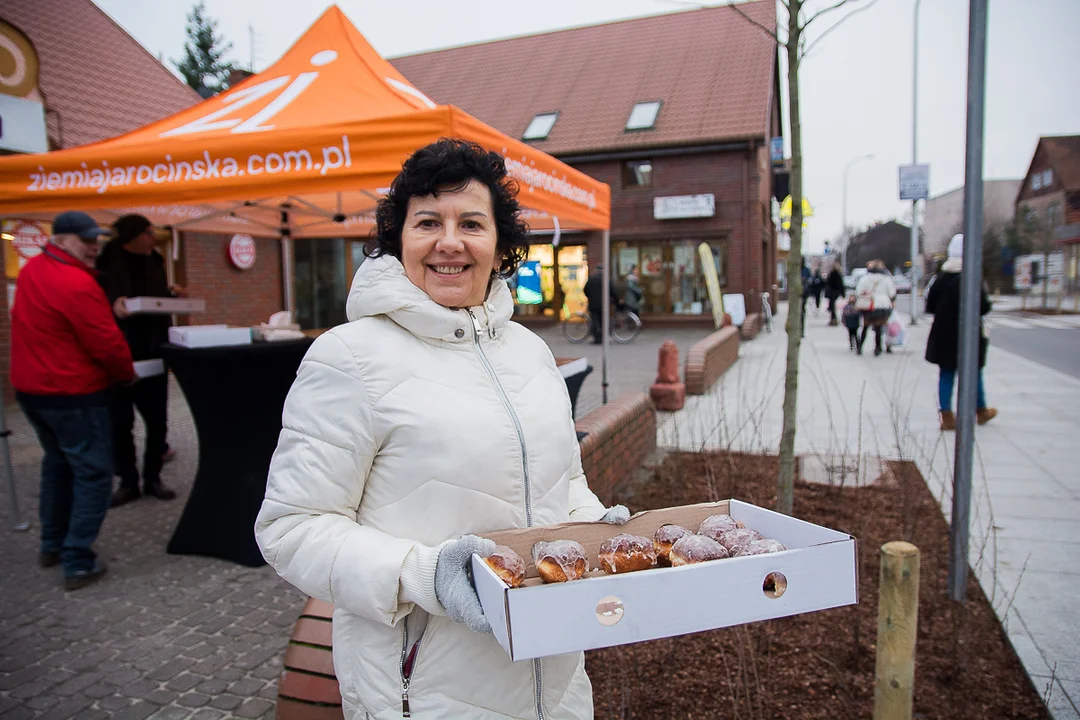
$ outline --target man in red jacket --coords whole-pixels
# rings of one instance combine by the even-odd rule
[[[106,570],[91,547],[97,537],[110,503],[113,473],[109,403],[112,385],[134,381],[132,356],[93,269],[99,237],[108,233],[83,212],[64,212],[54,219],[52,241],[20,270],[11,323],[11,378],[18,402],[38,436],[43,449],[40,491],[41,544],[39,561],[43,568],[63,563],[66,589],[75,590],[98,580]]]

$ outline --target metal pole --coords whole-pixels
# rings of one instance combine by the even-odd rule
[[[606,404],[608,400],[608,354],[611,306],[610,301],[611,264],[610,251],[610,230],[604,230],[602,244],[603,259],[602,266],[602,342],[601,350],[602,354],[601,362],[602,368],[602,403]]]
[[[912,218],[910,242],[911,264],[911,288],[910,295],[911,325],[916,326],[918,311],[917,305],[918,285],[918,219],[917,210],[918,200],[912,200]],[[915,0],[914,25],[913,72],[913,121],[912,125],[913,143],[913,164],[917,164],[918,71],[918,17],[921,0]]]
[[[964,603],[968,576],[968,550],[974,433],[976,418],[976,392],[979,374],[979,356],[982,274],[983,155],[985,78],[987,35],[987,0],[970,0],[966,142],[966,165],[964,195],[964,239],[961,299],[958,408],[955,451],[953,499],[950,544],[949,595],[952,600]]]
[[[287,211],[281,211],[281,239],[280,244],[282,271],[282,281],[284,309],[290,313],[290,321],[295,323],[294,281],[292,267],[292,252],[291,231],[289,221],[289,215]]]
[[[3,388],[0,386],[0,461],[2,461],[2,468],[8,489],[9,501],[13,529],[18,532],[26,532],[29,528],[29,523],[23,520],[20,513],[15,486],[10,454],[9,440],[11,432],[6,425],[6,409],[3,394]],[[7,378],[3,378],[3,383],[7,384]]]

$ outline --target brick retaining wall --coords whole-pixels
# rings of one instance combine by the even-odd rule
[[[704,395],[712,386],[738,359],[739,339],[739,329],[729,326],[711,334],[691,347],[686,359],[684,378],[687,394]]]
[[[640,468],[648,456],[655,450],[657,426],[655,406],[645,393],[626,393],[586,415],[576,422],[578,432],[589,433],[581,441],[582,464],[590,487],[605,505],[610,505],[615,486]]]

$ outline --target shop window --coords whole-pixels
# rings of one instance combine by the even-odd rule
[[[653,168],[651,160],[645,160],[641,161],[629,161],[624,164],[623,181],[624,187],[647,187],[652,185],[652,178]]]
[[[615,280],[616,288],[621,294],[626,292],[631,272],[635,275],[642,291],[641,311],[648,314],[711,315],[711,304],[698,251],[700,240],[669,240],[671,241],[638,243],[620,242],[613,244],[611,261],[616,271]],[[726,286],[726,242],[710,242],[721,287]]]
[[[296,311],[296,320],[303,329],[327,329],[346,322],[345,306],[349,287],[348,264],[352,259],[346,256],[347,240],[338,239],[324,239],[296,240],[293,244],[295,261],[294,284]]]
[[[522,136],[523,140],[542,140],[548,137],[560,113],[556,112],[554,113],[542,113],[535,115]]]
[[[625,130],[629,131],[653,129],[655,125],[661,106],[661,101],[648,101],[635,104],[626,123]]]

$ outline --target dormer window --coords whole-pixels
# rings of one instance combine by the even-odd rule
[[[635,104],[626,123],[625,130],[630,131],[654,129],[655,125],[662,101],[648,101]]]
[[[543,140],[548,137],[558,117],[559,113],[555,112],[553,113],[542,113],[535,115],[523,134],[522,139],[527,141],[532,140]]]

